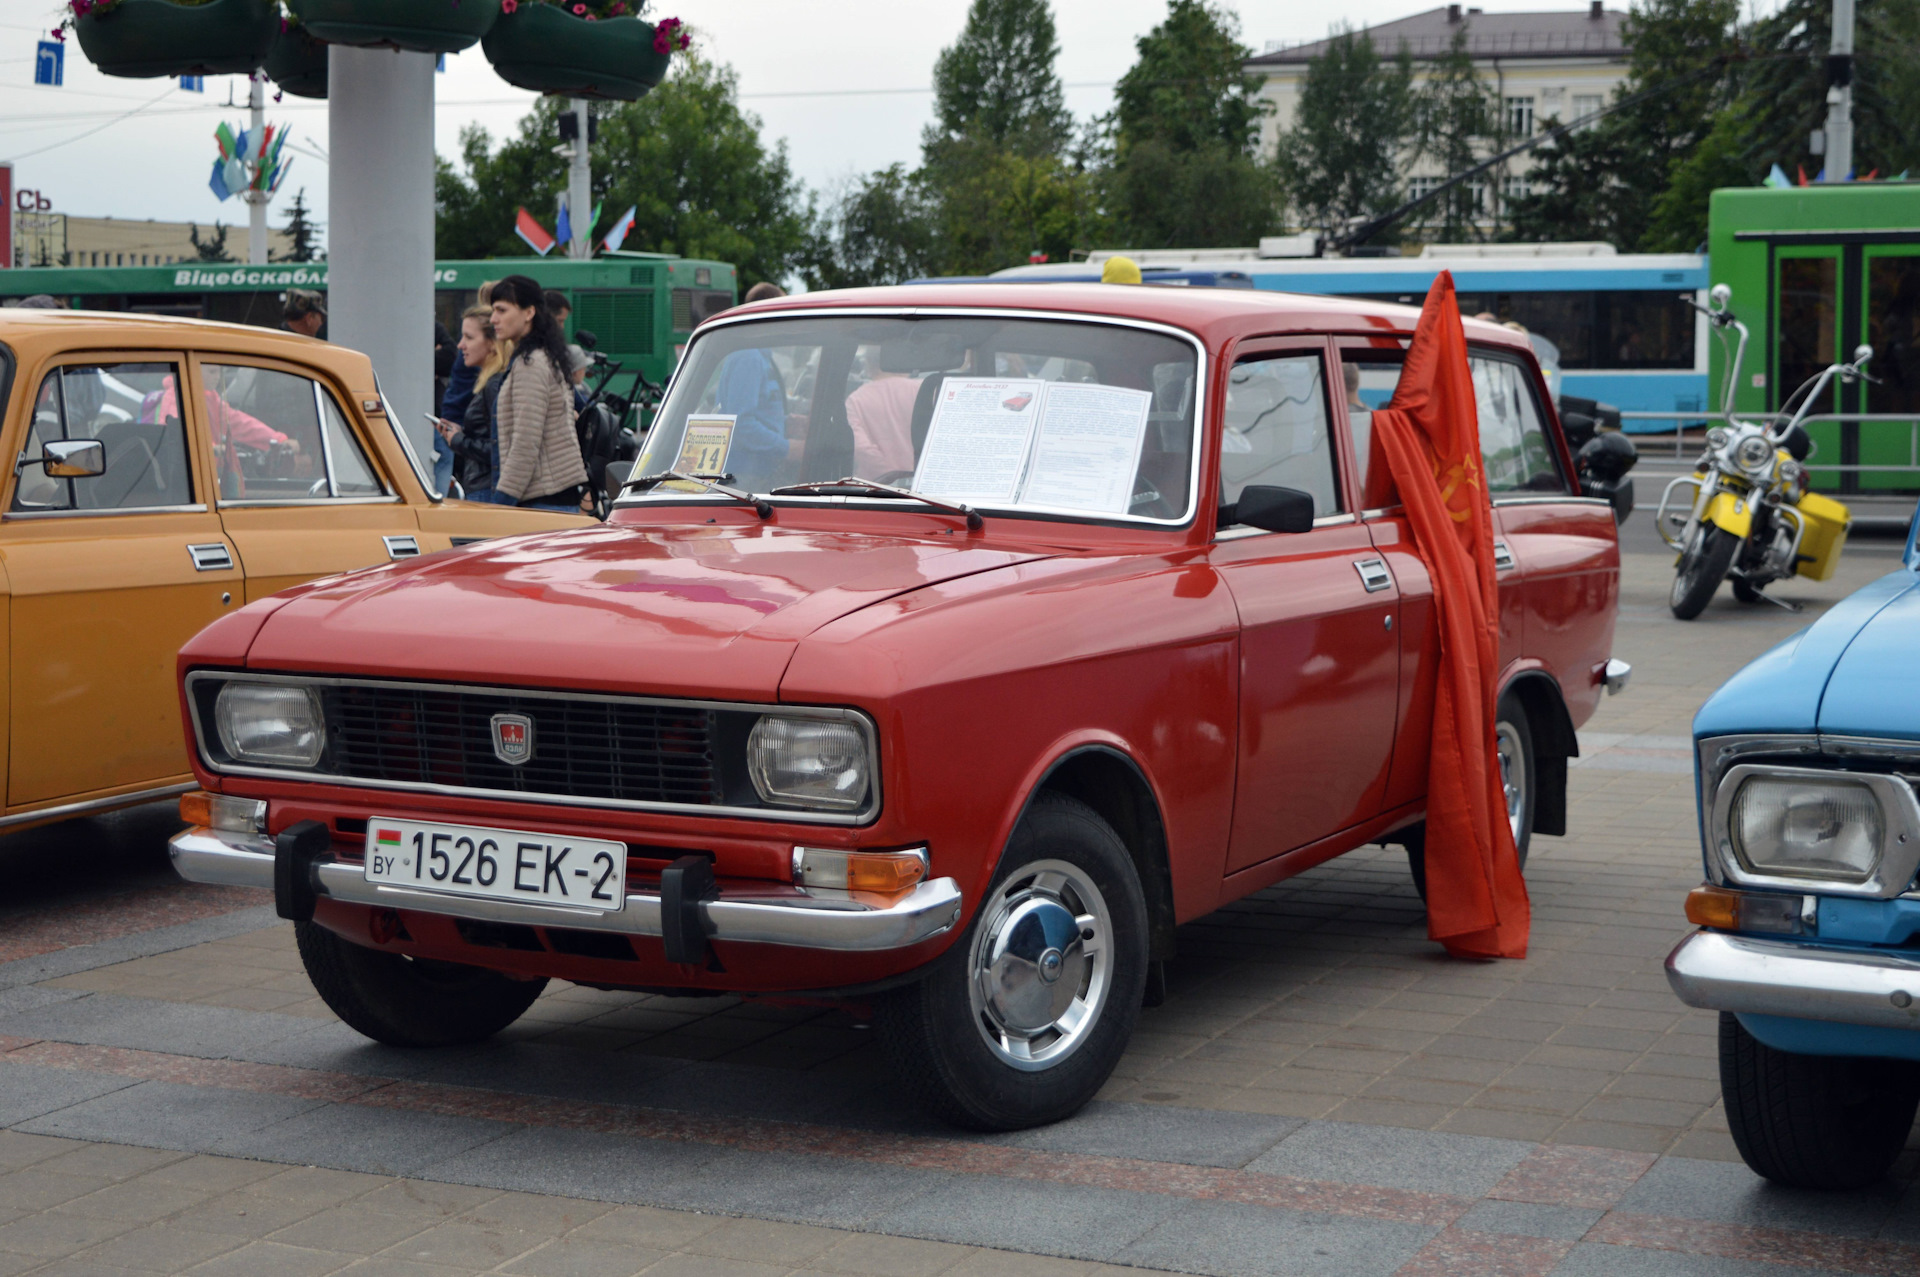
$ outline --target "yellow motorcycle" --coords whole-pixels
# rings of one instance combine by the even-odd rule
[[[1832,365],[1794,391],[1781,410],[1794,409],[1784,423],[1770,427],[1733,418],[1732,403],[1750,333],[1729,309],[1731,291],[1724,283],[1711,290],[1709,307],[1694,307],[1707,315],[1724,347],[1728,329],[1738,334],[1738,345],[1730,361],[1722,413],[1726,423],[1708,430],[1705,450],[1692,474],[1673,479],[1664,490],[1654,521],[1659,534],[1678,554],[1669,607],[1677,618],[1690,621],[1702,612],[1724,578],[1731,578],[1736,597],[1747,604],[1764,600],[1793,612],[1800,606],[1764,594],[1766,584],[1797,575],[1818,581],[1831,578],[1844,546],[1851,514],[1843,503],[1808,490],[1807,462],[1814,445],[1801,423],[1835,377],[1847,382],[1867,377],[1862,368],[1873,354],[1871,346],[1858,346],[1852,363]]]

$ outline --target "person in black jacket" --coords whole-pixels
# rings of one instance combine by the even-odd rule
[[[488,307],[474,306],[464,314],[459,349],[464,365],[475,370],[476,384],[458,423],[442,417],[436,428],[454,460],[455,474],[468,500],[488,502],[496,484],[499,466],[495,425],[496,406],[513,343],[496,340]]]

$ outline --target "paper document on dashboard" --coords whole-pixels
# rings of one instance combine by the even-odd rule
[[[947,499],[986,504],[1027,503],[1069,509],[1125,514],[1129,508],[1152,397],[1149,392],[1105,385],[1018,379],[947,379],[939,393],[913,484],[915,490]]]
[[[1005,505],[1015,501],[1030,450],[1039,401],[1045,382],[1029,379],[975,379],[948,377],[940,389],[912,486],[918,491],[950,500]]]
[[[1151,392],[1097,384],[1048,382],[1041,409],[1034,455],[1021,501],[1035,505],[1123,514],[1130,509],[1152,397]]]

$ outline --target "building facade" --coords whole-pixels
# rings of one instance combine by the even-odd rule
[[[20,211],[14,214],[13,265],[20,267],[116,267],[162,265],[201,259],[192,237],[196,228],[202,245],[211,245],[218,234],[214,227],[185,223],[73,216],[65,213]],[[226,226],[225,252],[231,259],[246,261],[248,230],[243,220],[239,226]],[[291,250],[291,239],[284,231],[268,230],[269,252],[275,261]]]
[[[1507,147],[1543,131],[1554,121],[1571,121],[1602,109],[1626,75],[1629,49],[1624,32],[1625,14],[1593,0],[1586,9],[1538,12],[1488,13],[1453,3],[1364,30],[1383,60],[1394,58],[1403,48],[1413,59],[1416,87],[1436,58],[1446,55],[1459,32],[1483,81],[1501,106]],[[1263,145],[1274,149],[1293,124],[1310,61],[1326,52],[1328,40],[1288,46],[1270,44],[1267,51],[1246,63],[1246,70],[1263,81],[1259,95],[1273,106],[1263,125]],[[1474,186],[1479,219],[1490,228],[1503,219],[1506,201],[1528,193],[1532,157],[1522,152]],[[1430,158],[1405,152],[1399,161],[1409,198],[1436,188],[1448,174]]]

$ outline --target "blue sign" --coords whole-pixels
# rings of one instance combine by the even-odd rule
[[[204,93],[204,76],[180,76],[179,85],[182,90],[199,93]]]
[[[34,81],[35,85],[63,86],[65,45],[61,42],[42,40],[37,46]]]

